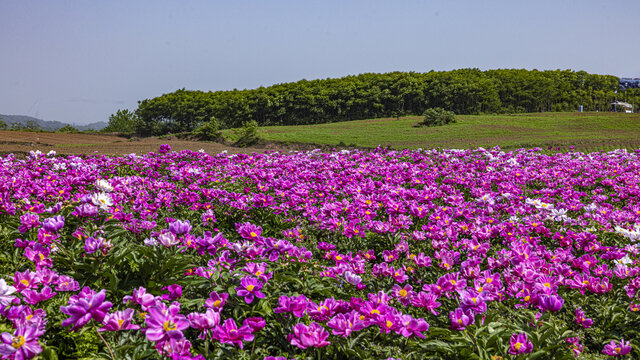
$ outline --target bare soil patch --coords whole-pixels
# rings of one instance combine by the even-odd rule
[[[142,154],[158,150],[161,144],[169,144],[174,151],[190,150],[195,151],[203,149],[208,153],[219,153],[225,150],[230,153],[250,153],[257,152],[261,153],[267,150],[278,150],[273,147],[269,148],[264,146],[258,147],[238,148],[218,143],[181,140],[176,138],[164,139],[152,138],[136,139],[132,140],[114,135],[104,134],[73,134],[6,131],[0,131],[0,153],[26,153],[37,150],[44,152],[53,150],[60,154],[85,154],[120,155],[133,153]]]

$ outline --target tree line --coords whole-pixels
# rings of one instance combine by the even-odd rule
[[[313,124],[370,118],[421,115],[426,109],[438,107],[460,114],[574,111],[582,104],[585,111],[608,111],[615,98],[635,104],[640,103],[640,89],[627,89],[617,93],[619,77],[593,74],[582,71],[560,70],[546,71],[515,69],[503,69],[482,71],[478,69],[462,69],[450,71],[372,73],[368,73],[333,79],[304,80],[254,89],[208,92],[181,89],[155,98],[139,101],[132,130],[141,135],[157,135],[190,131],[209,121],[215,121],[220,128],[236,128],[248,121],[256,121],[260,126]]]

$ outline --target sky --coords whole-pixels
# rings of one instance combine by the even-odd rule
[[[636,39],[640,32],[640,1],[636,0],[525,0],[443,0],[423,1],[275,0],[181,1],[151,0],[68,1],[60,0],[0,0],[0,114],[17,114],[76,124],[105,121],[119,109],[136,110],[138,101],[182,89],[210,91],[254,88],[304,79],[332,78],[370,72],[449,70],[463,68],[495,69],[499,68],[538,69],[569,69],[626,77],[640,77],[640,48]]]

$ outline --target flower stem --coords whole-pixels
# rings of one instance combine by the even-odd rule
[[[110,354],[112,359],[115,360],[115,358],[111,348],[108,343],[101,334],[98,330],[98,328],[97,327],[93,327],[95,328],[98,335],[104,343],[106,346]]]

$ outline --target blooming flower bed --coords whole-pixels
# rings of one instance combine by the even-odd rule
[[[640,357],[640,248],[640,152],[546,154],[536,149],[504,153],[500,149],[354,152],[233,155],[171,150],[165,145],[156,153],[118,157],[62,157],[34,152],[27,158],[9,155],[0,159],[0,309],[0,354],[3,358],[82,358],[265,359],[348,358],[379,359],[466,358],[475,359],[526,358],[571,358],[578,355]]]

